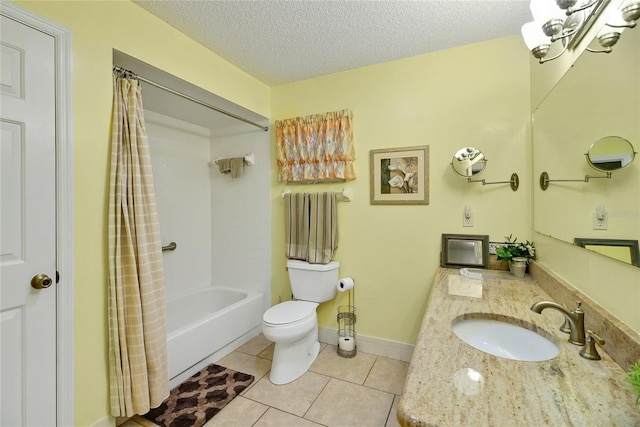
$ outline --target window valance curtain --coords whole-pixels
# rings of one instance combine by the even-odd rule
[[[352,113],[348,110],[299,117],[276,121],[278,175],[279,181],[295,182],[318,181],[350,180],[356,178],[353,162],[355,158],[355,150],[353,142]]]

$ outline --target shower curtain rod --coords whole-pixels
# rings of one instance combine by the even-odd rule
[[[121,67],[114,66],[113,69],[117,71],[130,73],[136,77],[139,80],[151,85],[198,104],[223,114],[261,129],[265,131],[269,130],[268,126],[264,126],[242,117],[192,97],[147,79],[128,70]]]

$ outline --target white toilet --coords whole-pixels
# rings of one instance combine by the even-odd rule
[[[288,260],[287,264],[293,295],[296,300],[284,302],[276,305],[267,310],[263,316],[263,334],[269,340],[275,342],[275,346],[270,375],[270,379],[273,384],[286,384],[298,378],[306,372],[319,354],[318,325],[316,310],[319,303],[331,300],[335,297],[337,290],[339,263],[335,261],[325,264],[310,264],[304,261],[296,260]]]

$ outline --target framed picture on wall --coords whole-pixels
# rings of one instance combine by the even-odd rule
[[[429,187],[428,172],[429,146],[408,147],[370,150],[370,204],[429,204]]]

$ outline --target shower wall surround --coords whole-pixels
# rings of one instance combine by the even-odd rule
[[[183,292],[199,288],[212,283],[211,254],[211,198],[208,162],[210,155],[210,130],[205,128],[151,111],[146,106],[145,117],[151,153],[160,224],[161,236],[163,246],[176,241],[177,250],[163,253],[166,296],[170,298]]]
[[[237,157],[249,154],[255,154],[255,165],[249,166],[245,164],[242,176],[234,179],[228,174],[220,174],[217,167],[211,167],[212,233],[212,256],[211,261],[215,285],[232,286],[255,291],[265,292],[266,309],[270,306],[271,296],[271,237],[269,132],[253,129],[241,124],[231,129],[227,129],[225,133],[213,135],[211,145],[211,159]]]
[[[168,299],[187,291],[211,285],[226,286],[265,293],[265,301],[270,302],[270,243],[269,134],[265,131],[249,129],[243,125],[225,130],[224,134],[152,111],[146,106],[145,116],[151,151],[163,246],[173,241],[178,245],[175,252],[164,252],[165,284]],[[256,166],[245,166],[242,177],[235,179],[219,173],[218,168],[208,166],[215,158],[240,156],[255,153]]]

